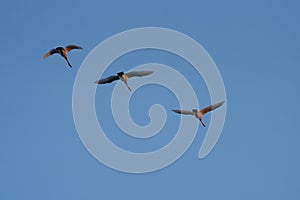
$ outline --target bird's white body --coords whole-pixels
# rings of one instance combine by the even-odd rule
[[[129,86],[127,80],[128,82],[128,76],[125,74],[123,74],[120,78],[120,80],[124,82],[128,89],[131,91],[131,88]]]

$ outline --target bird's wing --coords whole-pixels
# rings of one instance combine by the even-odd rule
[[[65,50],[68,52],[74,49],[82,49],[82,47],[75,45],[69,45],[65,47]]]
[[[56,53],[58,53],[60,52],[56,49],[51,49],[50,51],[43,56],[43,60],[44,59]]]
[[[134,77],[140,77],[149,75],[153,73],[153,71],[132,71],[125,74],[129,77],[127,78]]]
[[[116,80],[119,80],[120,79],[119,76],[115,75],[111,76],[110,76],[106,78],[96,81],[94,82],[98,84],[103,84],[110,83]]]
[[[205,108],[200,111],[203,115],[206,113],[216,109],[221,106],[223,105],[224,101],[217,103],[213,105],[209,106]]]
[[[172,110],[172,111],[177,113],[180,114],[191,115],[195,115],[194,112],[187,110]]]

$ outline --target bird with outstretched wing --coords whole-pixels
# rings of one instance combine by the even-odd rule
[[[217,103],[204,108],[198,111],[197,109],[193,109],[192,111],[188,110],[171,110],[174,112],[180,114],[188,115],[192,115],[199,119],[201,123],[205,128],[206,126],[203,121],[202,119],[204,114],[205,114],[218,108],[224,104],[224,101],[221,102]]]
[[[68,54],[69,52],[74,49],[82,49],[82,47],[75,45],[69,45],[65,47],[59,47],[52,49],[43,56],[43,60],[44,59],[54,54],[56,54],[56,53],[61,55],[66,61],[70,68],[71,67],[72,69],[72,66],[70,62],[69,63]]]
[[[118,72],[117,75],[113,75],[106,78],[95,81],[95,83],[100,84],[105,84],[110,83],[114,81],[119,80],[119,79],[124,82],[128,89],[131,91],[131,89],[128,84],[128,79],[134,77],[140,77],[147,76],[153,73],[153,71],[133,71],[126,73],[122,72]]]

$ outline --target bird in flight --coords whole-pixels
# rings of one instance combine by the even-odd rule
[[[197,109],[193,109],[192,111],[186,110],[171,110],[174,112],[178,113],[178,114],[193,115],[200,120],[201,123],[205,128],[206,126],[202,120],[203,115],[211,111],[216,109],[224,104],[224,101],[221,102],[217,103],[213,105],[211,105],[198,111]]]
[[[67,56],[68,56],[69,51],[73,50],[74,49],[82,49],[82,47],[75,45],[69,45],[65,47],[59,47],[52,49],[47,53],[43,56],[43,60],[44,59],[52,55],[57,53],[61,55],[67,62],[70,68],[72,68],[72,66],[69,61]]]
[[[114,81],[119,80],[119,79],[124,82],[128,89],[131,91],[131,88],[129,87],[127,82],[129,78],[134,77],[140,77],[147,76],[153,73],[153,71],[133,71],[126,73],[122,72],[118,72],[117,75],[113,75],[103,79],[94,82],[98,84],[103,84],[110,83]]]

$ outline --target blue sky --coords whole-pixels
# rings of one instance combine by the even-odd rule
[[[299,62],[300,26],[299,2],[290,0],[286,1],[207,1],[163,2],[154,0],[149,2],[133,1],[82,1],[11,1],[3,2],[1,8],[1,50],[0,84],[2,94],[0,100],[1,113],[0,140],[0,199],[97,199],[101,198],[118,199],[184,199],[299,199],[300,195],[299,118]],[[129,174],[116,171],[105,166],[91,156],[80,141],[74,123],[72,113],[72,93],[74,80],[81,63],[94,47],[110,36],[128,29],[147,26],[155,26],[173,29],[188,35],[201,44],[209,53],[217,65],[222,75],[227,93],[227,118],[221,137],[213,151],[204,160],[199,160],[197,154],[206,129],[200,128],[194,142],[185,154],[172,165],[162,170],[146,174]],[[137,52],[137,54],[122,58],[114,63],[124,66],[122,70],[128,70],[132,66],[145,62],[163,62],[179,69],[183,61],[170,55],[163,55],[158,52]],[[136,123],[147,124],[150,119],[142,117],[150,104],[157,103],[172,106],[177,106],[176,100],[166,89],[164,93],[162,88],[149,88],[159,90],[159,95],[150,100],[137,92],[135,101],[146,103],[137,105],[139,109],[131,108]],[[83,47],[82,51],[72,52],[69,57],[74,67],[70,70],[62,58],[55,56],[43,61],[42,57],[50,48],[69,44],[77,44]],[[203,81],[199,78],[191,81],[196,90],[201,92],[199,105],[204,106],[210,103],[209,95]],[[116,135],[108,136],[116,142],[130,149],[135,142],[120,136],[120,130],[113,125],[107,125]],[[178,126],[178,117],[167,113],[170,118],[164,129],[171,132]],[[114,84],[98,89],[96,98],[101,102],[106,100],[100,98],[102,92],[110,92]],[[187,67],[184,76],[192,76],[193,71]],[[105,75],[113,73],[118,68],[115,64]],[[168,141],[172,136],[160,136],[162,142]],[[145,144],[145,148],[153,149],[152,144]]]

